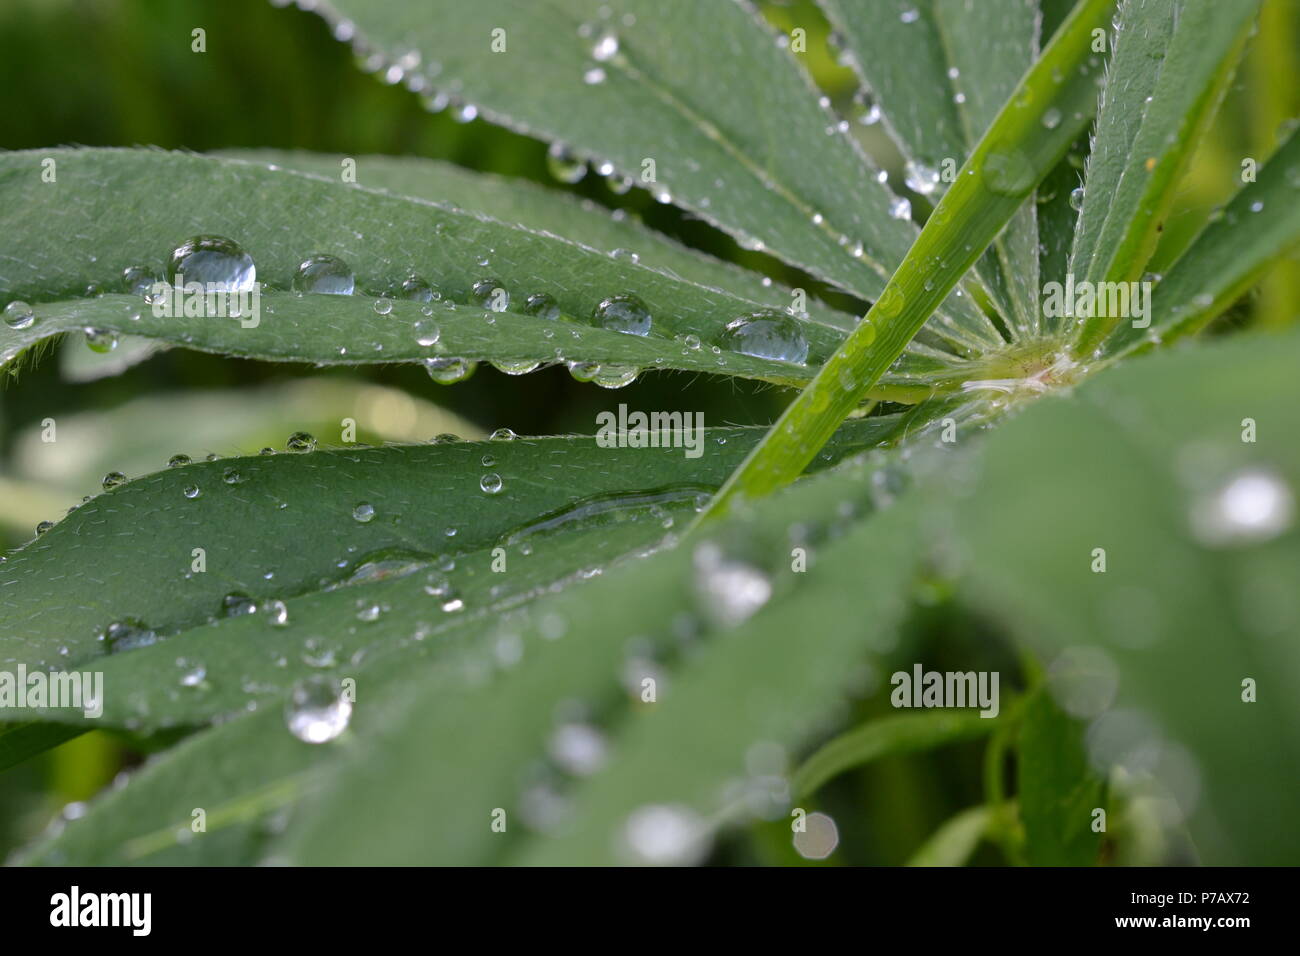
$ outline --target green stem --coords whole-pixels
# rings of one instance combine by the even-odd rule
[[[878,381],[1033,190],[1061,158],[1095,112],[1102,59],[1092,52],[1093,31],[1107,29],[1115,0],[1082,0],[1063,24],[1038,62],[1030,69],[936,207],[903,262],[863,320],[719,492],[701,521],[723,514],[735,500],[761,497],[797,478],[852,409]]]

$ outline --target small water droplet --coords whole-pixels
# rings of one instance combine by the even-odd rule
[[[591,380],[600,387],[611,389],[623,388],[636,380],[640,373],[640,369],[634,366],[614,365],[601,365],[596,368]]]
[[[372,520],[375,515],[375,508],[371,504],[363,502],[356,505],[352,512],[353,519],[361,523],[366,523]]]
[[[344,693],[340,682],[323,675],[315,675],[295,683],[285,709],[286,726],[294,736],[306,743],[319,744],[334,740],[346,730],[352,714],[352,702]]]
[[[222,597],[222,614],[226,617],[237,617],[256,613],[257,605],[250,596],[242,592],[231,592]]]
[[[289,451],[300,453],[313,451],[316,447],[316,441],[315,437],[308,433],[299,431],[290,435],[287,441],[286,446]]]
[[[201,490],[198,485],[188,485],[183,490],[183,495],[188,499],[194,499],[200,496]]]
[[[593,321],[601,327],[623,333],[644,336],[649,334],[652,323],[651,312],[639,298],[631,294],[620,294],[605,299],[598,304],[593,311]]]
[[[1076,211],[1081,211],[1084,203],[1085,193],[1084,187],[1080,186],[1072,190],[1069,195],[1069,206]]]
[[[288,610],[284,601],[277,599],[273,599],[263,603],[263,616],[270,625],[278,627],[287,626],[289,619]]]
[[[183,454],[178,454],[170,457],[167,463],[167,467],[174,468],[185,466],[190,464],[192,460],[190,456]]]
[[[939,171],[922,164],[910,160],[906,162],[904,182],[908,188],[922,195],[931,195],[938,187],[940,180]]]
[[[549,148],[547,154],[547,167],[552,176],[561,182],[569,184],[575,183],[582,179],[587,171],[587,164],[581,159],[573,155],[561,143],[553,143]]]
[[[441,300],[442,296],[441,291],[419,276],[411,273],[403,281],[395,293],[404,300],[428,303]],[[430,310],[424,314],[432,314]]]
[[[35,527],[35,534],[38,536],[45,534],[54,526],[54,522],[47,520],[42,520]]]
[[[696,590],[702,601],[707,614],[722,627],[735,627],[749,618],[766,604],[772,593],[772,585],[768,576],[755,566],[724,554],[721,548],[712,542],[705,542],[696,547],[693,557]]]
[[[1056,129],[1060,124],[1062,117],[1061,111],[1054,107],[1046,110],[1043,114],[1041,120],[1043,126],[1050,130]]]
[[[84,332],[86,344],[93,352],[104,354],[112,351],[118,346],[119,338],[115,331],[92,328],[84,328]]]
[[[633,863],[658,866],[690,866],[703,861],[709,849],[709,831],[703,819],[690,808],[679,805],[652,805],[641,806],[631,813],[624,822],[620,834],[621,847]]]
[[[517,437],[515,432],[509,428],[503,427],[493,431],[489,436],[489,441],[514,441]]]
[[[534,293],[527,298],[524,310],[526,314],[549,320],[558,320],[561,316],[561,309],[553,297],[545,293]]]
[[[301,262],[292,281],[292,291],[307,294],[352,295],[355,287],[355,276],[350,267],[340,258],[329,255],[314,255]]]
[[[912,209],[910,200],[905,197],[896,197],[890,201],[889,210],[889,215],[893,218],[899,220],[906,220],[910,219]]]
[[[540,361],[531,359],[513,361],[505,360],[498,360],[491,363],[497,370],[505,374],[515,376],[524,375],[534,371],[541,365]]]
[[[108,491],[121,485],[127,481],[126,476],[120,472],[114,471],[106,474],[101,481],[102,490]]]
[[[373,304],[373,309],[376,314],[383,316],[391,313],[393,304],[389,298],[385,297],[378,297]]]
[[[613,32],[606,32],[599,37],[593,45],[591,52],[592,58],[598,62],[608,62],[619,52],[619,39]]]
[[[503,312],[507,310],[510,300],[510,294],[504,287],[499,279],[491,278],[483,278],[473,284],[470,297],[472,302],[496,312]]]
[[[241,478],[240,474],[235,468],[229,468],[223,471],[222,480],[228,484],[236,484],[240,482]]]
[[[596,66],[586,70],[583,75],[583,80],[586,85],[598,85],[604,83],[607,76],[606,72],[602,67]]]
[[[9,328],[19,330],[31,327],[37,321],[32,307],[27,302],[16,300],[9,303],[4,309],[3,314],[5,323]]]
[[[547,749],[553,761],[568,773],[577,776],[588,776],[599,770],[606,762],[608,746],[604,735],[596,728],[588,724],[575,722],[562,724],[555,729],[548,742]]]
[[[440,335],[440,326],[431,319],[422,319],[415,322],[413,327],[417,344],[422,347],[431,347],[439,341]]]

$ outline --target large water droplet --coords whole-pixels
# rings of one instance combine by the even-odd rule
[[[119,343],[119,337],[115,331],[92,328],[84,328],[84,332],[86,344],[93,352],[104,354],[113,351]]]
[[[256,279],[256,269],[253,259],[233,240],[221,236],[199,235],[186,241],[172,251],[166,269],[167,281],[176,286],[178,276],[183,276],[184,283],[197,282],[216,290],[231,292],[251,292]]]
[[[440,327],[436,322],[430,319],[421,319],[416,322],[413,327],[417,344],[423,347],[430,347],[436,344],[440,337]]]
[[[652,324],[651,312],[639,298],[631,294],[622,294],[603,299],[593,311],[593,319],[595,323],[607,329],[623,333],[641,336],[648,335]]]
[[[106,474],[101,481],[102,490],[108,491],[125,483],[127,479],[125,475],[120,472],[114,471]]]
[[[634,366],[612,365],[598,366],[591,380],[600,387],[611,389],[617,389],[622,388],[634,382],[640,373],[640,369]]]
[[[1255,467],[1238,472],[1210,493],[1199,496],[1191,513],[1192,530],[1201,542],[1212,547],[1226,547],[1259,543],[1272,539],[1288,530],[1294,521],[1295,509],[1294,493],[1284,479],[1274,471]]]
[[[9,328],[21,330],[31,327],[36,321],[34,311],[28,303],[18,300],[8,303],[3,312],[4,321]]]
[[[733,351],[754,357],[771,359],[797,364],[805,364],[809,346],[799,322],[791,315],[771,310],[762,310],[741,316],[729,322],[719,337],[718,344]]]
[[[293,291],[309,294],[352,295],[355,287],[355,277],[353,271],[343,260],[331,255],[315,255],[308,258],[301,263],[292,281]]]
[[[677,805],[647,805],[634,810],[623,823],[620,838],[622,847],[633,862],[644,865],[671,866],[689,866],[701,862],[707,854],[709,847],[709,831],[703,819],[688,807]]]
[[[465,380],[477,369],[477,363],[469,361],[463,358],[451,357],[437,357],[424,360],[424,366],[430,378],[436,383],[446,385],[454,384]]]
[[[528,359],[515,361],[501,360],[492,362],[493,367],[505,374],[515,376],[531,373],[539,367],[541,363],[537,360]]]
[[[190,464],[192,461],[191,457],[185,454],[178,454],[170,457],[167,463],[167,467],[171,468],[182,467]]]
[[[285,708],[286,724],[293,735],[306,743],[317,744],[328,742],[340,736],[348,726],[352,712],[352,703],[344,693],[340,682],[322,675],[314,675],[295,684]]]

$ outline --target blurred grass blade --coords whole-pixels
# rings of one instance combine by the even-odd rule
[[[725,230],[746,248],[760,249],[863,298],[874,299],[915,238],[916,226],[890,215],[892,192],[876,180],[876,171],[838,117],[822,103],[811,79],[751,5],[731,2],[702,4],[695,0],[610,0],[482,0],[472,4],[440,0],[413,7],[401,0],[341,0],[319,10],[368,54],[379,54],[375,67],[454,95],[483,118],[558,144],[580,158],[611,165],[618,174]],[[993,328],[969,303],[952,302],[955,319],[970,335],[989,335]]]
[[[982,718],[974,714],[926,713],[922,714],[903,714],[879,718],[828,742],[804,762],[794,774],[791,784],[792,793],[797,798],[810,795],[831,779],[843,772],[886,756],[919,752],[952,743],[976,738],[995,729],[1000,723],[994,718]]]
[[[1097,864],[1102,835],[1094,830],[1094,809],[1106,809],[1103,784],[1090,767],[1082,738],[1084,726],[1060,710],[1045,691],[1040,691],[1027,700],[1018,733],[1017,788],[1020,816],[1025,832],[1025,851],[1030,865],[1051,866],[1091,866]]]
[[[1285,142],[1258,172],[1257,180],[1242,187],[1216,220],[1210,222],[1154,289],[1151,302],[1151,327],[1147,330],[1135,329],[1131,323],[1121,323],[1104,347],[1107,354],[1122,355],[1151,347],[1152,339],[1165,341],[1196,333],[1258,282],[1270,269],[1290,259],[1295,270],[1294,253],[1300,242],[1300,127],[1294,127]],[[1282,325],[1294,318],[1298,305],[1290,302],[1290,315],[1264,318],[1266,323]]]
[[[1120,8],[1113,64],[1099,111],[1096,136],[1087,171],[1083,206],[1071,266],[1076,282],[1132,282],[1141,278],[1176,195],[1176,188],[1227,87],[1258,12],[1260,0],[1188,0],[1174,5],[1164,0],[1126,0]],[[1085,318],[1077,333],[1075,355],[1089,355],[1120,321],[1120,315]]]
[[[86,732],[89,728],[33,721],[0,725],[0,771],[5,770]]]
[[[1086,0],[1076,7],[957,175],[957,179],[938,204],[902,265],[864,320],[781,417],[768,436],[724,486],[710,512],[726,510],[732,497],[757,498],[796,478],[853,407],[894,362],[941,301],[1060,158],[1093,113],[1101,62],[1091,51],[1094,30],[1105,30],[1113,4],[1110,0]],[[1061,117],[1055,125],[1042,122],[1049,109]]]
[[[995,816],[988,806],[975,806],[959,813],[943,823],[909,859],[905,865],[916,867],[963,867],[984,837]]]

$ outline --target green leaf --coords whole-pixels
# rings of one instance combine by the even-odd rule
[[[1094,809],[1105,808],[1102,783],[1089,766],[1082,738],[1082,726],[1059,708],[1045,692],[1039,691],[1028,700],[1020,723],[1017,767],[1019,808],[1026,838],[1026,854],[1031,865],[1056,866],[1084,866],[1097,864],[1101,835],[1092,830]]]
[[[239,161],[146,150],[93,149],[8,153],[0,158],[0,288],[4,296],[32,303],[36,321],[25,329],[0,327],[0,361],[10,361],[22,350],[54,334],[90,326],[194,348],[268,360],[345,364],[409,361],[446,356],[514,362],[575,361],[752,375],[774,381],[801,382],[811,373],[805,366],[683,344],[688,335],[711,344],[731,319],[763,307],[785,309],[789,298],[752,301],[566,240],[442,205]],[[80,298],[91,285],[110,293],[121,287],[123,270],[136,265],[160,272],[173,247],[201,232],[234,238],[256,260],[259,280],[287,290],[301,260],[320,252],[342,257],[355,271],[358,289],[384,291],[414,271],[439,287],[446,298],[430,307],[441,334],[436,346],[420,346],[412,326],[425,317],[418,302],[396,301],[388,315],[377,315],[368,296],[300,296],[278,291],[263,296],[261,319],[160,318],[135,295]],[[631,291],[645,303],[654,319],[653,333],[645,338],[595,327],[587,320],[600,300]],[[842,319],[819,320],[815,306],[812,319],[800,322],[815,363],[842,341]],[[474,282],[496,278],[511,295],[512,312],[498,313],[466,306]],[[528,295],[549,293],[572,324],[521,314]],[[59,180],[37,189],[42,158],[56,160]],[[168,202],[159,202],[157,183],[169,183]]]
[[[523,660],[485,684],[467,687],[427,676],[412,678],[400,719],[387,726],[363,724],[374,743],[347,763],[301,830],[287,835],[287,850],[297,862],[332,861],[478,863],[509,858],[531,863],[605,862],[623,859],[616,841],[628,815],[647,805],[671,805],[709,830],[735,817],[737,807],[722,785],[746,774],[745,754],[760,742],[772,749],[797,747],[815,732],[852,682],[855,661],[888,652],[906,603],[902,588],[914,567],[915,515],[902,502],[876,516],[835,531],[846,515],[871,511],[870,474],[884,462],[856,464],[815,477],[719,528],[719,536],[694,549],[677,548],[536,604],[511,630],[524,641]],[[608,766],[587,781],[546,770],[545,754],[556,752],[557,721],[586,721],[607,739]],[[791,573],[789,514],[799,514],[812,538],[807,572]],[[737,623],[731,612],[758,581],[767,580],[773,595],[751,618]],[[865,582],[853,557],[869,542],[882,559]],[[641,696],[643,674],[657,675],[658,700],[648,704]],[[546,818],[555,806],[572,810],[558,830]],[[508,815],[505,833],[492,832],[493,812],[499,807]],[[715,581],[714,548],[719,548],[729,572]],[[794,627],[818,637],[814,645],[789,640]],[[369,806],[363,825],[337,826]],[[874,612],[865,622],[860,612],[865,594]],[[718,699],[735,700],[738,706],[718,712]],[[415,820],[437,820],[436,826],[411,826]]]
[[[33,756],[51,749],[84,732],[90,728],[72,727],[34,721],[0,725],[0,772],[21,763]]]
[[[385,635],[391,643],[440,628],[444,595],[423,593],[429,574],[451,559],[459,566],[453,581],[476,621],[503,610],[492,549],[505,546],[516,597],[650,544],[664,535],[666,520],[685,521],[759,437],[761,428],[731,428],[697,434],[701,457],[686,458],[687,448],[600,448],[592,438],[553,438],[330,450],[199,462],[142,477],[96,497],[0,565],[0,660],[67,666],[93,660],[106,674],[105,722],[146,727],[197,721],[282,692],[326,653],[342,662]],[[847,426],[843,452],[876,445],[894,429],[891,418],[872,418]],[[229,596],[238,612],[275,600],[285,601],[290,624],[282,630],[261,616],[230,615]],[[154,645],[102,658],[110,624],[132,622],[131,644]],[[567,553],[551,530],[585,529],[590,540]],[[76,603],[62,599],[68,577],[94,583]],[[389,605],[397,610],[378,621],[362,623],[357,612]],[[201,667],[208,676],[193,689],[180,686],[182,674]],[[485,474],[501,478],[501,491],[490,494],[481,486]],[[49,710],[52,720],[80,720],[72,711]],[[303,641],[324,633],[330,646],[306,647]],[[202,548],[203,571],[195,571],[195,549]]]
[[[796,796],[810,795],[826,782],[841,773],[885,756],[918,752],[946,744],[976,738],[995,729],[999,721],[970,714],[937,713],[904,714],[880,718],[831,740],[806,760],[793,777],[791,787]]]
[[[1016,0],[989,0],[976,6],[956,0],[901,5],[898,11],[877,5],[820,0],[829,20],[844,37],[853,67],[882,108],[882,120],[920,177],[939,176],[945,165],[960,166],[1037,55],[1038,28],[1036,7]],[[1014,338],[1037,329],[1037,232],[1034,203],[1023,206],[995,243],[994,251],[980,262],[976,271],[992,292]],[[941,191],[948,187],[941,178],[935,188]],[[1002,344],[996,335],[987,344]]]
[[[358,48],[380,55],[379,70],[406,61],[420,85],[449,92],[489,120],[562,145],[579,157],[611,164],[617,172],[725,230],[744,244],[758,247],[860,296],[874,298],[911,243],[916,228],[889,216],[890,192],[875,181],[875,171],[850,135],[836,131],[837,117],[821,104],[811,80],[751,6],[736,4],[701,5],[693,0],[664,0],[651,7],[626,0],[598,3],[593,0],[485,0],[471,5],[445,0],[415,8],[396,0],[347,0],[320,11],[337,25],[346,17]],[[653,160],[654,181],[642,180]]]
[[[1145,332],[1128,323],[1121,324],[1105,346],[1107,353],[1121,355],[1150,347],[1150,337],[1168,339],[1193,334],[1226,309],[1260,279],[1274,265],[1300,244],[1300,133],[1297,127],[1258,173],[1257,180],[1244,186],[1233,198],[1220,217],[1208,224],[1155,288],[1151,300],[1151,329]]]
[[[907,866],[922,867],[954,867],[964,865],[986,834],[994,818],[992,810],[986,806],[976,806],[961,812],[945,822],[914,854],[907,862]]]
[[[1070,268],[1078,280],[1092,283],[1137,281],[1151,255],[1176,194],[1176,188],[1227,87],[1259,7],[1259,0],[1224,3],[1219,0],[1188,0],[1175,6],[1161,0],[1125,0],[1120,9],[1113,64],[1098,115],[1095,144],[1089,160],[1084,201]],[[1075,354],[1087,355],[1114,327],[1119,317],[1104,316],[1088,319],[1080,328]]]
[[[851,409],[894,362],[946,294],[974,262],[1045,175],[1057,164],[1092,112],[1101,62],[1091,54],[1092,31],[1105,28],[1112,4],[1109,0],[1086,0],[1078,5],[997,117],[938,204],[902,265],[864,320],[787,409],[769,435],[723,487],[709,513],[725,511],[734,497],[758,498],[796,477]],[[1062,117],[1056,125],[1042,122],[1049,109]]]
[[[1300,488],[1300,408],[1295,377],[1300,339],[1293,335],[1243,339],[1133,361],[1081,386],[1069,400],[1043,400],[987,437],[976,481],[950,515],[965,559],[961,591],[974,606],[1006,622],[1067,678],[1052,686],[1065,710],[1089,720],[1085,738],[1091,760],[1104,769],[1118,762],[1129,781],[1155,788],[1165,820],[1187,819],[1205,863],[1285,863],[1296,858],[1300,845],[1291,829],[1260,826],[1260,820],[1289,819],[1298,812],[1296,788],[1278,787],[1276,773],[1300,760],[1300,718],[1292,689],[1300,678],[1300,644],[1293,639],[1300,614],[1294,582],[1300,575],[1300,542],[1295,523],[1295,489]],[[1258,682],[1257,702],[1243,702],[1243,680]],[[1242,441],[1247,418],[1258,426],[1257,441]],[[1093,572],[1103,548],[1106,573]]]
[[[274,711],[246,716],[189,737],[132,773],[124,786],[115,786],[93,799],[82,816],[51,832],[8,862],[21,865],[246,865],[257,860],[272,837],[284,824],[283,816],[313,783],[320,767],[337,756],[334,750],[301,742],[285,730],[282,715]],[[205,831],[195,832],[195,810],[203,810]]]

